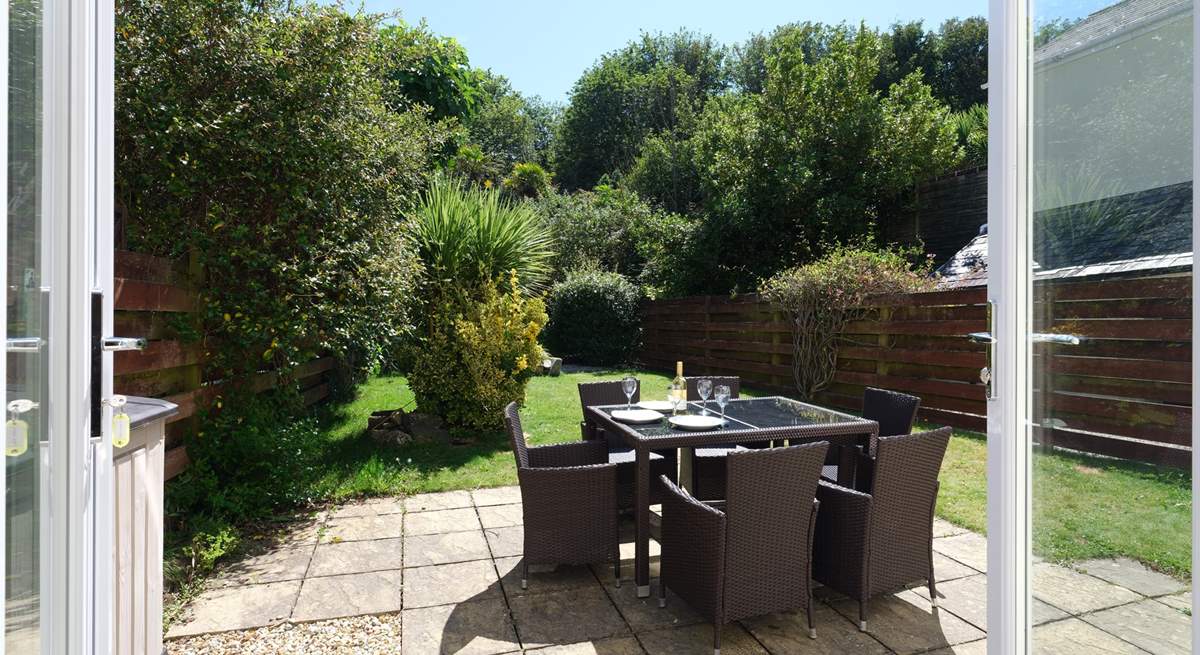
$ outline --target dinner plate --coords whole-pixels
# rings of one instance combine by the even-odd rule
[[[612,411],[611,415],[613,419],[624,423],[637,424],[653,423],[663,419],[664,415],[656,411],[645,409],[634,409],[630,410],[616,410]]]
[[[693,415],[681,415],[679,416],[673,416],[668,419],[670,424],[675,427],[686,430],[692,430],[696,431],[711,430],[722,425],[721,419],[715,416]]]
[[[671,402],[663,400],[646,400],[637,403],[637,407],[647,410],[651,410],[661,412],[671,411],[674,408]]]

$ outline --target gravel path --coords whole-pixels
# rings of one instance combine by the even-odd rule
[[[249,630],[204,635],[166,642],[168,655],[346,655],[390,653],[401,653],[401,630],[400,615],[395,613],[375,616],[361,616],[299,624],[287,623]]]

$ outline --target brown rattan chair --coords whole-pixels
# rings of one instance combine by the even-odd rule
[[[668,588],[713,623],[714,632],[713,651],[719,655],[722,627],[730,621],[782,611],[803,609],[807,612],[811,637],[815,638],[811,589],[813,532],[819,507],[814,497],[828,443],[819,442],[800,446],[731,452],[727,457],[728,478],[727,501],[703,503],[669,481],[662,481],[669,491],[663,505],[659,605],[664,607]]]
[[[921,402],[919,397],[898,392],[870,387],[864,389],[862,417],[879,422],[881,436],[897,436],[910,434]],[[827,458],[824,476],[828,481],[837,481],[838,448],[833,448]],[[861,475],[863,471],[856,471],[855,489],[864,490],[869,486],[870,479]]]
[[[693,496],[705,500],[719,500],[725,498],[727,476],[725,456],[738,448],[734,445],[722,444],[695,448],[693,459]],[[701,400],[696,386],[701,379],[712,380],[714,392],[717,386],[725,385],[730,387],[731,399],[740,398],[740,376],[694,376],[686,378],[688,399],[693,402]],[[718,408],[710,395],[708,403],[710,411],[717,412]],[[755,447],[764,444],[746,444],[745,447]]]
[[[628,400],[623,391],[621,381],[604,381],[577,384],[584,417],[580,425],[582,438],[586,441],[596,441],[606,444],[609,462],[617,465],[618,505],[623,509],[633,509],[636,471],[636,453],[619,435],[609,434],[601,427],[589,422],[586,408],[590,406],[619,405],[626,404]],[[677,456],[674,450],[651,452],[651,479],[657,481],[660,475],[667,475],[672,481],[677,478]],[[662,488],[657,483],[651,485],[651,504],[661,503]],[[641,381],[632,398],[633,404],[640,401]]]
[[[524,540],[522,566],[522,588],[527,587],[529,564],[587,564],[613,561],[615,578],[620,585],[620,561],[616,478],[617,466],[607,462],[607,451],[601,441],[588,441],[533,447],[526,445],[517,403],[510,403],[505,410],[505,419],[516,462],[522,498]]]
[[[821,583],[858,601],[860,609],[860,630],[866,631],[867,603],[875,595],[896,590],[916,582],[926,582],[935,608],[937,600],[933,562],[933,518],[939,486],[938,476],[951,433],[948,427],[928,432],[880,438],[875,457],[860,453],[859,467],[867,466],[874,472],[867,492],[847,489],[823,480],[816,492],[822,510],[817,521],[814,555],[814,577]]]

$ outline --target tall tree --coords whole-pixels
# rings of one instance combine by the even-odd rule
[[[726,49],[710,37],[682,31],[674,34],[646,34],[622,49],[605,55],[576,82],[563,117],[555,149],[555,167],[560,181],[569,188],[590,188],[606,175],[622,172],[632,163],[645,136],[677,126],[682,113],[702,104],[710,96],[727,89]]]

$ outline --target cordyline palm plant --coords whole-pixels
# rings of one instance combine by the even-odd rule
[[[513,272],[525,291],[536,292],[544,288],[550,270],[549,263],[552,256],[552,238],[534,209],[525,203],[514,203],[502,197],[498,190],[480,188],[440,175],[433,180],[411,220],[409,230],[436,296],[452,290],[471,293],[490,282],[507,279]]]

